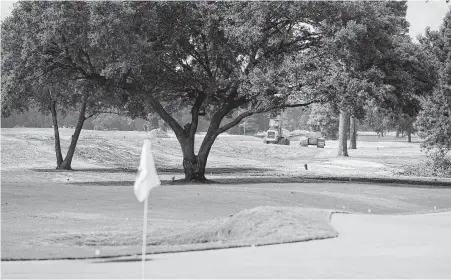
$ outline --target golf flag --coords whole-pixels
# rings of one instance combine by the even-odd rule
[[[161,183],[157,174],[153,157],[151,150],[151,141],[147,138],[144,142],[142,150],[138,172],[136,180],[134,186],[134,191],[135,195],[139,202],[145,201],[148,196],[151,189],[160,185]]]

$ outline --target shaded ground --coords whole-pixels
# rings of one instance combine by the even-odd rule
[[[333,214],[332,224],[340,233],[339,237],[331,239],[270,246],[172,254],[153,255],[146,264],[145,277],[150,279],[175,278],[209,279],[222,278],[228,279],[241,278],[271,278],[319,279],[332,278],[347,279],[418,278],[423,279],[448,278],[451,273],[451,244],[448,239],[451,234],[451,212],[438,214],[390,216],[368,215],[347,215]],[[42,278],[46,279],[65,278],[96,278],[121,279],[141,278],[141,264],[136,257],[105,260],[7,262],[2,263],[2,275],[8,278]]]

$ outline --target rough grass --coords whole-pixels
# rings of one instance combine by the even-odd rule
[[[181,245],[219,242],[225,244],[257,245],[291,242],[336,237],[338,233],[329,225],[330,211],[289,207],[259,207],[251,209],[244,210],[231,217],[200,222],[182,223],[178,226],[170,225],[150,225],[147,240],[147,246],[174,245]],[[131,229],[123,228],[117,230],[112,229],[92,232],[63,232],[55,233],[35,242],[54,243],[73,246],[139,246],[142,242],[139,235]]]
[[[417,164],[413,165],[407,165],[404,170],[400,171],[399,174],[404,175],[411,176],[432,177],[451,178],[451,154],[443,156],[439,154],[434,153],[430,153],[426,159]]]

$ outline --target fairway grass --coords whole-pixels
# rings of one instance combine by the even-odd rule
[[[220,135],[213,145],[208,161],[206,173],[207,178],[213,178],[224,175],[235,175],[258,176],[263,174],[273,176],[292,176],[329,175],[392,176],[403,170],[405,166],[419,163],[426,156],[421,152],[419,143],[409,143],[387,137],[378,142],[368,141],[364,142],[359,141],[357,150],[349,150],[350,157],[337,159],[337,141],[326,141],[326,147],[322,149],[313,146],[305,147],[300,147],[298,141],[293,140],[291,146],[277,145],[267,145],[259,138],[250,136],[234,135]],[[99,168],[111,168],[136,169],[138,164],[143,140],[148,137],[148,132],[126,131],[102,131],[84,130],[81,134],[76,150],[72,167],[76,170]],[[51,128],[14,128],[12,129],[2,129],[2,170],[29,169],[33,168],[50,169],[55,168],[55,158],[53,138],[53,132]],[[163,171],[169,170],[183,175],[181,148],[176,138],[165,138],[163,139],[152,139],[152,149],[158,170]],[[70,141],[73,130],[64,128],[60,131],[63,153],[65,153]],[[200,147],[203,135],[196,135],[195,150]],[[366,139],[373,136],[361,136]],[[308,171],[303,165],[308,164]]]

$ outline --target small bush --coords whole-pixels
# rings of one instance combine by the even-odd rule
[[[401,175],[415,176],[436,177],[442,177],[451,178],[451,157],[446,153],[441,152],[437,151],[428,152],[426,160],[417,165],[413,166],[409,166]]]

